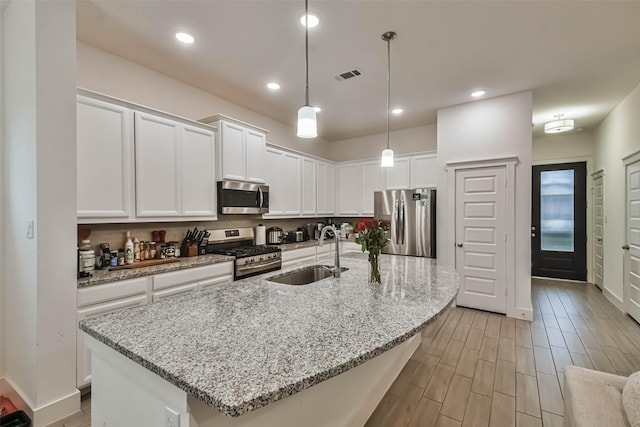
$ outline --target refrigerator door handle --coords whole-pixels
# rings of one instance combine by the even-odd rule
[[[401,210],[400,208],[401,220],[401,244],[404,245],[405,243],[405,222],[406,218],[405,217],[406,213],[404,201],[403,197],[400,202]]]
[[[400,226],[399,204],[401,202],[397,199],[395,201],[395,218],[394,222],[395,230],[395,245],[399,244]]]

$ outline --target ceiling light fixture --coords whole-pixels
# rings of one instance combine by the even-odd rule
[[[393,113],[391,114],[398,115],[402,114],[404,110],[401,108],[394,108],[391,112]]]
[[[574,129],[574,119],[562,119],[564,116],[564,114],[557,114],[553,116],[557,119],[556,120],[549,122],[544,125],[544,133],[561,133],[569,131]]]
[[[177,32],[175,35],[176,39],[181,42],[185,44],[190,44],[194,43],[195,39],[192,35],[184,32]]]
[[[471,93],[471,96],[475,98],[481,97],[486,94],[486,91],[482,90],[478,90]]]
[[[388,61],[387,74],[387,142],[387,148],[382,151],[381,160],[381,167],[394,167],[394,152],[390,148],[390,132],[389,128],[390,106],[390,84],[391,62],[390,51],[391,41],[397,37],[396,33],[392,31],[388,31],[383,34],[381,38],[387,43],[387,57]]]
[[[268,83],[267,84],[267,88],[271,90],[276,90],[280,89],[281,85],[279,83],[275,82],[270,82]]]
[[[311,28],[312,28],[316,27],[319,23],[319,19],[316,15],[312,14],[305,13],[300,19],[301,24],[306,27]]]
[[[303,138],[313,138],[317,137],[317,128],[316,111],[309,104],[309,71],[308,48],[308,26],[305,26],[305,105],[301,107],[298,111],[297,136]],[[308,16],[308,0],[305,0],[305,16]]]

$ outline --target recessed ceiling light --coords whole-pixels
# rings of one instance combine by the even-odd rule
[[[316,27],[319,23],[319,17],[313,14],[308,14],[308,28],[312,28]],[[307,26],[307,19],[305,19],[305,15],[303,15],[300,19],[300,21],[303,26]]]
[[[471,93],[471,96],[476,98],[479,97],[480,97],[486,94],[486,91],[482,90],[478,90]]]
[[[268,84],[267,82],[267,87],[271,90],[276,90],[280,89],[281,85],[279,83],[275,82],[269,82]]]
[[[321,112],[322,110],[322,108],[318,106],[314,106],[313,109],[317,112]]]
[[[184,32],[177,32],[175,35],[176,39],[181,42],[185,44],[190,44],[194,43],[195,39],[192,35]]]
[[[403,109],[401,108],[395,108],[390,112],[395,115],[399,115],[403,113]]]

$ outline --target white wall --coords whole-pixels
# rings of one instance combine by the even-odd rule
[[[4,149],[5,145],[4,140],[4,99],[5,95],[4,88],[4,31],[0,28],[0,165],[4,165]],[[4,335],[5,323],[2,315],[0,315],[0,379],[3,378],[4,352]],[[0,191],[0,242],[4,240],[5,233],[4,226],[4,191]],[[3,308],[4,294],[4,286],[3,275],[0,273],[0,310]],[[0,22],[4,22],[4,11],[7,5],[4,0],[0,0]],[[4,269],[4,254],[3,245],[0,243],[0,272]],[[4,189],[4,175],[0,170],[0,189]],[[3,384],[0,380],[0,395],[4,395]]]
[[[624,251],[620,248],[626,241],[625,224],[626,198],[625,194],[626,180],[623,158],[640,150],[640,123],[638,119],[640,115],[640,86],[638,86],[613,110],[595,131],[596,153],[594,171],[604,170],[604,207],[605,215],[604,238],[604,295],[617,305],[622,307],[624,277],[623,273]]]
[[[78,86],[187,118],[198,120],[218,114],[223,114],[269,130],[267,142],[322,157],[330,158],[329,144],[319,138],[309,140],[296,137],[296,130],[292,127],[253,111],[135,63],[84,43],[77,42],[77,82]]]
[[[4,295],[1,313],[5,325],[3,371],[5,385],[12,400],[32,414],[35,426],[44,425],[79,409],[80,399],[75,384],[76,296],[76,254],[75,67],[75,5],[73,1],[42,2],[25,0],[10,2],[3,16],[5,90],[4,95],[5,129],[5,153],[3,165],[4,219],[2,284]],[[35,238],[27,239],[25,234],[27,221],[35,222]]]
[[[531,131],[532,99],[532,92],[525,92],[452,107],[438,111],[437,148],[440,173],[438,188],[438,248],[439,258],[454,264],[455,259],[449,259],[448,253],[454,242],[455,236],[448,235],[447,231],[456,212],[449,212],[448,195],[448,184],[446,166],[448,162],[466,161],[499,158],[511,156],[517,157],[515,190],[516,194],[515,229],[515,283],[506,283],[511,296],[515,290],[514,305],[507,307],[507,314],[519,317],[524,313],[527,317],[531,315],[530,269],[531,260],[530,245],[532,135]]]
[[[347,161],[380,157],[382,150],[386,148],[386,132],[377,134],[331,142],[329,154],[332,160],[339,161]],[[437,128],[436,124],[427,125],[394,131],[390,133],[390,146],[394,151],[395,155],[407,154],[411,153],[436,151],[437,147]]]
[[[532,162],[542,164],[548,161],[557,162],[564,159],[570,162],[577,158],[593,158],[595,151],[595,139],[593,133],[584,131],[565,134],[561,134],[533,139]]]

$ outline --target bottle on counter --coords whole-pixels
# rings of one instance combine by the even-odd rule
[[[134,247],[132,239],[129,231],[127,231],[126,236],[127,240],[125,244],[125,263],[128,264],[133,264],[134,260]]]
[[[134,237],[133,241],[134,249],[134,262],[137,262],[141,260],[140,247],[140,243],[137,237]]]
[[[155,241],[151,241],[149,244],[150,249],[150,259],[155,259],[157,256],[156,243]]]

